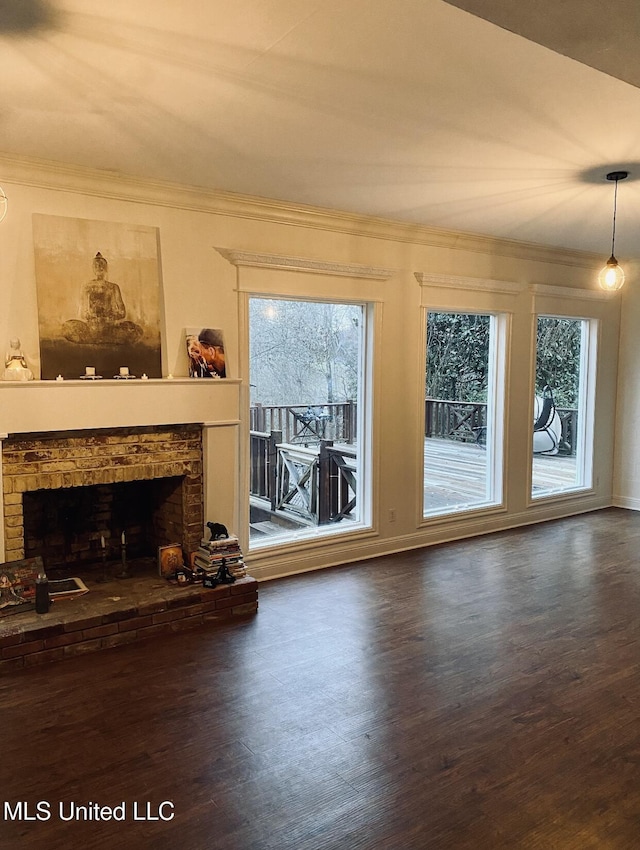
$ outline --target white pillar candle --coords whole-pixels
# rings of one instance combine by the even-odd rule
[[[123,530],[121,537],[121,541],[122,545],[125,545],[126,541],[125,533]]]
[[[95,376],[96,372],[96,371],[95,367],[91,367],[87,366],[85,370],[85,374],[88,376]]]
[[[121,376],[128,376],[129,374],[129,368],[125,366],[124,367],[120,367],[119,371]]]
[[[101,535],[101,546],[104,550],[105,546],[105,539],[103,535]]]

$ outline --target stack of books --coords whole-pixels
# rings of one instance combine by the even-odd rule
[[[231,536],[212,540],[202,540],[193,560],[195,569],[201,568],[208,575],[217,573],[221,567],[225,566],[229,574],[235,579],[241,578],[247,575],[243,557],[237,536]]]

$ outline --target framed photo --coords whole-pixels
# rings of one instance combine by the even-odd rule
[[[206,328],[186,328],[185,333],[186,348],[189,361],[189,376],[195,378],[206,378],[221,379],[226,378],[226,361],[223,332],[219,329],[204,327]]]
[[[159,575],[166,578],[173,575],[180,567],[184,566],[182,548],[180,544],[176,543],[158,547],[158,559]]]

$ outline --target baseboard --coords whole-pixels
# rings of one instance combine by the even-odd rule
[[[637,511],[640,511],[640,499],[621,496],[612,496],[612,506],[617,507],[624,508]]]
[[[249,556],[248,565],[251,575],[259,581],[270,580],[317,570],[336,567],[356,562],[468,538],[478,537],[497,532],[600,510],[612,506],[611,501],[597,498],[589,498],[577,503],[558,503],[531,507],[527,511],[506,515],[471,517],[466,520],[462,519],[454,525],[449,524],[419,529],[410,534],[384,539],[377,537],[354,540],[334,538],[330,547],[306,551],[302,548],[291,551],[274,549]]]

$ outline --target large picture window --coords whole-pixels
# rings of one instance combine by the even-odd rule
[[[499,317],[485,314],[428,311],[427,316],[427,341],[425,397],[424,480],[423,513],[425,517],[458,512],[495,504],[501,500],[501,416],[497,415],[502,406],[502,384],[500,363],[503,359],[504,329]]]
[[[369,515],[364,459],[367,434],[363,424],[367,309],[365,305],[315,301],[251,297],[249,303],[250,363],[250,547],[255,548],[331,533],[349,532],[362,525]]]
[[[595,320],[590,320],[553,316],[537,316],[535,393],[532,453],[532,497],[537,498],[590,487],[592,475],[592,440],[591,436],[593,385],[592,375],[595,358]]]

